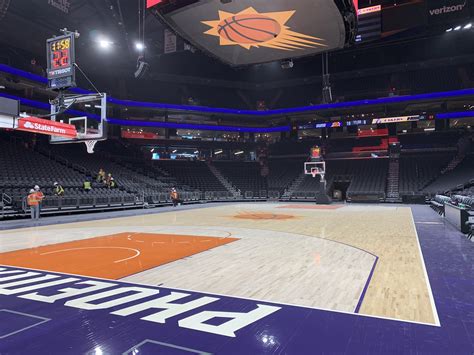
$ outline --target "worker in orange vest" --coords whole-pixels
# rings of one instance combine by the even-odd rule
[[[172,201],[173,205],[173,207],[175,207],[180,203],[179,196],[179,195],[176,189],[174,188],[173,187],[170,193],[170,197]]]
[[[45,197],[44,193],[43,193],[38,185],[35,185],[34,189],[37,194],[37,197],[39,201],[38,207],[39,205],[39,213],[41,213],[42,206],[42,202]],[[38,217],[39,219],[39,214]]]
[[[27,198],[27,203],[30,208],[31,214],[31,219],[39,219],[40,215],[39,205],[40,201],[40,199],[37,193],[34,189],[31,189]]]

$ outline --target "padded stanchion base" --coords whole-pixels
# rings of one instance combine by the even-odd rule
[[[330,197],[327,195],[326,190],[326,182],[324,181],[320,181],[319,188],[319,192],[317,196],[316,197],[316,204],[331,204],[332,201]]]

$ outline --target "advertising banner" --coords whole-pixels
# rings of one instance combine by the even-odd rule
[[[470,17],[469,16],[469,10],[467,0],[431,0],[427,2],[427,14],[429,23],[437,23],[448,22],[466,18]]]
[[[69,138],[75,138],[77,135],[77,131],[74,125],[57,122],[39,118],[35,117],[23,117],[18,119],[18,130],[54,136],[59,136]]]

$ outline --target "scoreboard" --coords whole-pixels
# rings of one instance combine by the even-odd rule
[[[47,71],[48,87],[55,89],[62,89],[75,86],[75,66],[74,68],[75,60],[75,37],[74,33],[68,34],[48,39],[47,42]]]

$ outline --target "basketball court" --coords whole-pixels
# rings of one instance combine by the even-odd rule
[[[7,110],[0,112],[0,128],[50,136],[44,142],[52,145],[75,144],[93,155],[96,144],[112,137],[121,149],[104,148],[96,161],[78,153],[76,160],[60,159],[74,149],[49,151],[47,163],[32,165],[32,153],[44,161],[46,153],[34,150],[38,141],[17,148],[9,140],[6,163],[17,168],[19,152],[23,152],[23,170],[10,169],[5,186],[16,194],[34,180],[50,181],[56,190],[42,206],[38,185],[19,201],[14,219],[0,223],[0,354],[167,354],[462,353],[472,353],[474,338],[472,243],[426,204],[424,194],[419,205],[403,204],[399,189],[401,146],[397,135],[410,129],[414,133],[449,130],[451,119],[466,112],[446,112],[473,95],[470,88],[423,91],[408,87],[397,93],[394,86],[386,97],[370,92],[361,98],[332,97],[328,54],[354,45],[356,41],[408,29],[402,26],[382,32],[382,5],[360,8],[357,0],[199,1],[173,1],[145,0],[138,2],[138,33],[127,30],[119,1],[107,5],[98,22],[112,15],[112,26],[119,25],[123,41],[112,40],[91,25],[82,33],[63,24],[56,35],[46,40],[46,77],[11,67],[2,69],[16,80],[4,80],[13,93],[2,94]],[[356,89],[361,81],[382,74],[392,79],[425,65],[400,61],[399,71],[380,56],[381,65],[362,68],[359,56],[355,67],[336,64],[335,81],[354,79]],[[321,76],[308,67],[293,77],[279,74],[266,81],[264,70],[285,70],[321,53]],[[203,69],[203,74],[157,64],[163,55],[190,51],[185,69]],[[150,51],[158,44],[157,37],[145,37],[146,10],[162,28],[164,54]],[[83,52],[91,52],[85,66],[97,74],[101,64],[100,90],[75,60],[76,40]],[[284,103],[286,88],[304,88],[290,93],[297,97],[321,82],[321,97],[302,97],[298,107]],[[169,101],[133,97],[139,86],[147,95],[160,90],[152,85],[169,79]],[[247,107],[236,101],[230,107],[197,103],[192,96],[206,92],[202,100],[239,96]],[[69,10],[70,3],[52,2],[67,14],[93,3],[92,13],[74,16],[83,22],[103,5],[90,1]],[[444,110],[429,115],[404,112],[418,101]],[[309,158],[297,146],[304,130],[314,130]],[[343,162],[348,168],[337,174],[326,170],[326,153]],[[368,180],[361,161],[372,159],[388,162],[366,170],[376,178]],[[441,165],[431,178],[410,189],[411,197],[444,172]],[[136,65],[133,78],[147,80],[130,86],[122,73]],[[341,152],[325,143],[341,138],[352,139]],[[292,148],[280,147],[283,153],[275,155],[269,147],[278,142],[292,142]],[[256,65],[251,80],[238,81],[246,66]],[[135,42],[134,62],[126,61],[126,46],[130,51],[129,35]],[[87,47],[96,44],[102,52],[117,50],[104,60]],[[455,152],[448,144],[435,149],[427,143],[424,151]],[[200,131],[236,133],[235,139],[219,133],[207,139]],[[31,24],[47,23],[48,37],[55,25],[42,16]],[[270,157],[275,166],[275,183],[270,190]],[[141,142],[138,148],[127,143],[134,136],[153,143]],[[274,101],[250,103],[264,92]],[[93,92],[77,87],[76,72]],[[296,189],[311,175],[310,191]],[[38,87],[51,91],[47,101],[40,97]],[[109,179],[95,172],[105,163]],[[347,187],[362,181],[349,199]],[[216,60],[234,68],[226,75]],[[301,172],[293,174],[294,160],[301,163]],[[238,163],[260,164],[253,169],[239,167]],[[174,168],[165,168],[170,160],[181,160]],[[452,63],[465,63],[462,52]],[[218,163],[235,163],[228,171]],[[376,143],[356,144],[368,137]],[[468,75],[467,67],[453,72]],[[61,180],[68,182],[66,195]],[[177,150],[195,152],[176,155]],[[445,31],[460,31],[461,25]],[[155,165],[152,160],[169,160]],[[22,90],[28,98],[16,96]],[[193,167],[182,163],[200,163]]]
[[[0,269],[1,318],[10,322],[3,334],[2,351],[14,350],[23,337],[8,337],[28,326],[40,335],[46,329],[60,336],[65,343],[75,344],[86,353],[91,346],[87,341],[79,343],[74,331],[90,323],[101,351],[113,353],[165,347],[192,349],[210,353],[231,345],[241,352],[253,353],[278,346],[293,351],[307,349],[298,339],[325,319],[329,319],[328,327],[334,327],[341,317],[357,324],[361,320],[381,326],[380,333],[391,332],[391,340],[400,331],[442,334],[443,316],[436,305],[442,295],[432,288],[428,274],[437,281],[433,266],[426,265],[426,254],[432,255],[432,249],[420,247],[419,227],[434,229],[442,223],[436,214],[425,207],[374,205],[320,205],[284,203],[236,203],[198,207],[191,206],[154,213],[121,216],[120,211],[106,220],[96,216],[80,222],[62,223],[60,217],[41,220],[44,225],[30,226],[5,223],[1,239]],[[334,350],[334,339],[346,336],[341,334],[328,341],[314,334]],[[31,347],[39,346],[51,350],[42,340]],[[291,337],[286,333],[289,327],[294,329]],[[123,331],[109,332],[117,327]],[[25,314],[15,318],[11,314]],[[127,336],[120,335],[126,328]],[[259,336],[259,342],[250,340]]]

